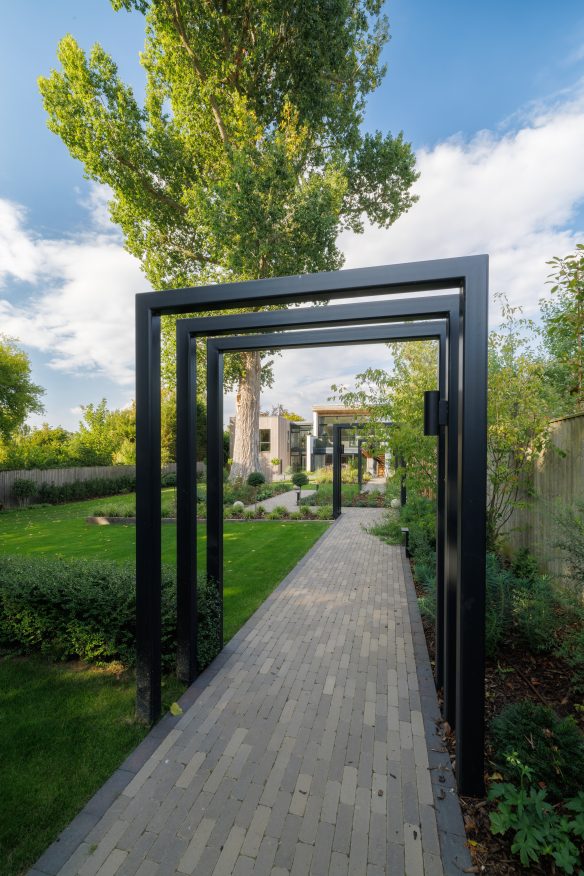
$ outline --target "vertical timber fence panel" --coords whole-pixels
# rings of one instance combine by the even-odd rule
[[[554,517],[557,509],[584,501],[584,414],[577,414],[552,421],[550,425],[552,446],[537,458],[529,490],[520,495],[521,505],[513,510],[511,517],[504,527],[504,534],[513,549],[527,548],[536,558],[543,572],[560,578],[565,573],[564,561],[556,545],[559,533]]]

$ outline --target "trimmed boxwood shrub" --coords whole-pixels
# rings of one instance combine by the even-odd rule
[[[129,666],[135,663],[135,570],[132,563],[120,564],[99,560],[65,560],[46,557],[0,557],[0,648],[26,653],[40,652],[56,659],[79,658],[88,661],[120,660]],[[199,634],[198,651],[200,667],[208,665],[218,651],[219,598],[213,584],[200,576],[198,583]],[[166,669],[171,669],[176,659],[176,585],[174,569],[165,565],[162,574],[162,645],[163,663]]]
[[[584,738],[573,718],[569,716],[561,720],[550,707],[529,701],[521,701],[508,706],[491,722],[491,734],[497,764],[507,780],[520,783],[520,770],[505,760],[505,755],[515,753],[519,762],[532,770],[532,782],[543,783],[547,789],[549,798],[558,801],[575,796],[581,788],[584,771]]]
[[[265,476],[260,472],[255,471],[250,473],[247,479],[247,484],[252,487],[258,487],[265,483]]]

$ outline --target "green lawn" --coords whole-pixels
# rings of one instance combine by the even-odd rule
[[[0,658],[0,786],[2,797],[0,808],[0,876],[15,876],[30,866],[145,734],[145,729],[133,721],[134,677],[92,667],[51,664],[36,658]],[[224,638],[228,641],[329,526],[327,522],[262,522],[226,523],[224,534]],[[85,519],[100,500],[0,513],[0,543],[3,554],[47,554],[65,557],[98,557],[120,562],[133,560],[135,547],[135,528],[130,526],[98,526],[85,523]],[[175,563],[175,525],[162,527],[164,562]],[[167,707],[182,690],[174,679],[167,679],[165,697]],[[205,530],[203,526],[198,527],[199,553],[204,566]],[[133,501],[133,496],[107,498],[108,503]]]
[[[328,522],[306,522],[267,521],[224,523],[224,638],[228,641],[329,526]],[[118,525],[100,526],[86,523],[85,519],[102,500],[92,500],[64,505],[0,512],[0,541],[3,553],[20,555],[49,554],[53,556],[109,559],[113,561],[133,561],[135,553],[135,526]],[[174,565],[176,554],[176,527],[166,523],[162,528],[162,561]],[[205,569],[206,527],[202,524],[198,526],[199,568]],[[109,506],[127,504],[135,500],[132,494],[106,499]]]
[[[146,734],[148,729],[133,720],[134,698],[134,677],[94,667],[51,664],[39,659],[5,658],[0,661],[0,782],[2,800],[0,806],[0,876],[15,876],[29,867]],[[166,709],[183,689],[174,679],[165,679],[164,697]]]

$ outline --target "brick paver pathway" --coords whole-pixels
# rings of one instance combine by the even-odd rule
[[[363,529],[381,516],[377,509],[348,509],[235,637],[183,698],[184,714],[178,718],[166,717],[37,863],[31,874],[74,876],[162,876],[166,874],[288,876],[354,874],[358,876],[433,876],[462,872],[469,866],[458,801],[453,788],[449,759],[436,732],[437,706],[415,596],[401,549],[384,544]]]

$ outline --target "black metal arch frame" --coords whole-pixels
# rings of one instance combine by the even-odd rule
[[[358,429],[363,423],[353,422],[355,423],[339,423],[333,424],[333,475],[332,479],[333,493],[333,519],[337,519],[341,515],[342,499],[342,484],[341,457],[343,453],[341,439],[343,431]],[[358,482],[359,490],[362,490],[362,468],[361,449],[365,439],[357,438],[358,456]],[[438,463],[438,473],[437,480],[439,485],[441,481],[441,471],[444,467],[442,458],[439,454]],[[441,332],[439,349],[442,354],[445,333],[445,325]],[[437,578],[441,579],[442,568],[437,554]],[[440,359],[439,355],[439,384],[443,384],[443,377]],[[423,336],[415,339],[433,340],[437,338]],[[440,491],[438,487],[437,496],[437,504],[440,505]],[[381,424],[389,427],[394,424],[386,422]],[[414,337],[407,337],[400,340],[414,340]],[[437,584],[442,593],[441,583],[438,579]],[[426,325],[422,322],[416,325]],[[395,340],[393,337],[386,340]],[[431,326],[432,322],[427,324]]]
[[[483,792],[485,508],[486,488],[486,404],[488,257],[470,257],[186,289],[169,292],[144,293],[136,297],[137,403],[137,704],[139,715],[153,721],[160,711],[160,528],[160,316],[288,304],[325,299],[332,303],[341,298],[407,293],[406,298],[358,305],[355,315],[355,305],[245,313],[230,317],[196,319],[195,333],[209,338],[219,334],[364,323],[444,318],[447,322],[446,354],[448,414],[443,538],[445,578],[445,683],[454,664],[455,685],[450,684],[448,713],[455,712],[457,733],[457,777],[460,791],[471,795]],[[188,438],[195,420],[191,411],[179,421],[178,458],[179,507],[191,482]],[[190,565],[192,523],[183,517],[177,521],[177,559],[179,578]],[[195,377],[189,354],[190,338],[185,334],[182,348],[177,346],[177,374],[194,390]],[[184,624],[189,605],[178,604],[178,627]],[[415,293],[455,289],[457,294],[424,296]],[[208,464],[213,453],[219,458],[220,448],[208,446]]]

